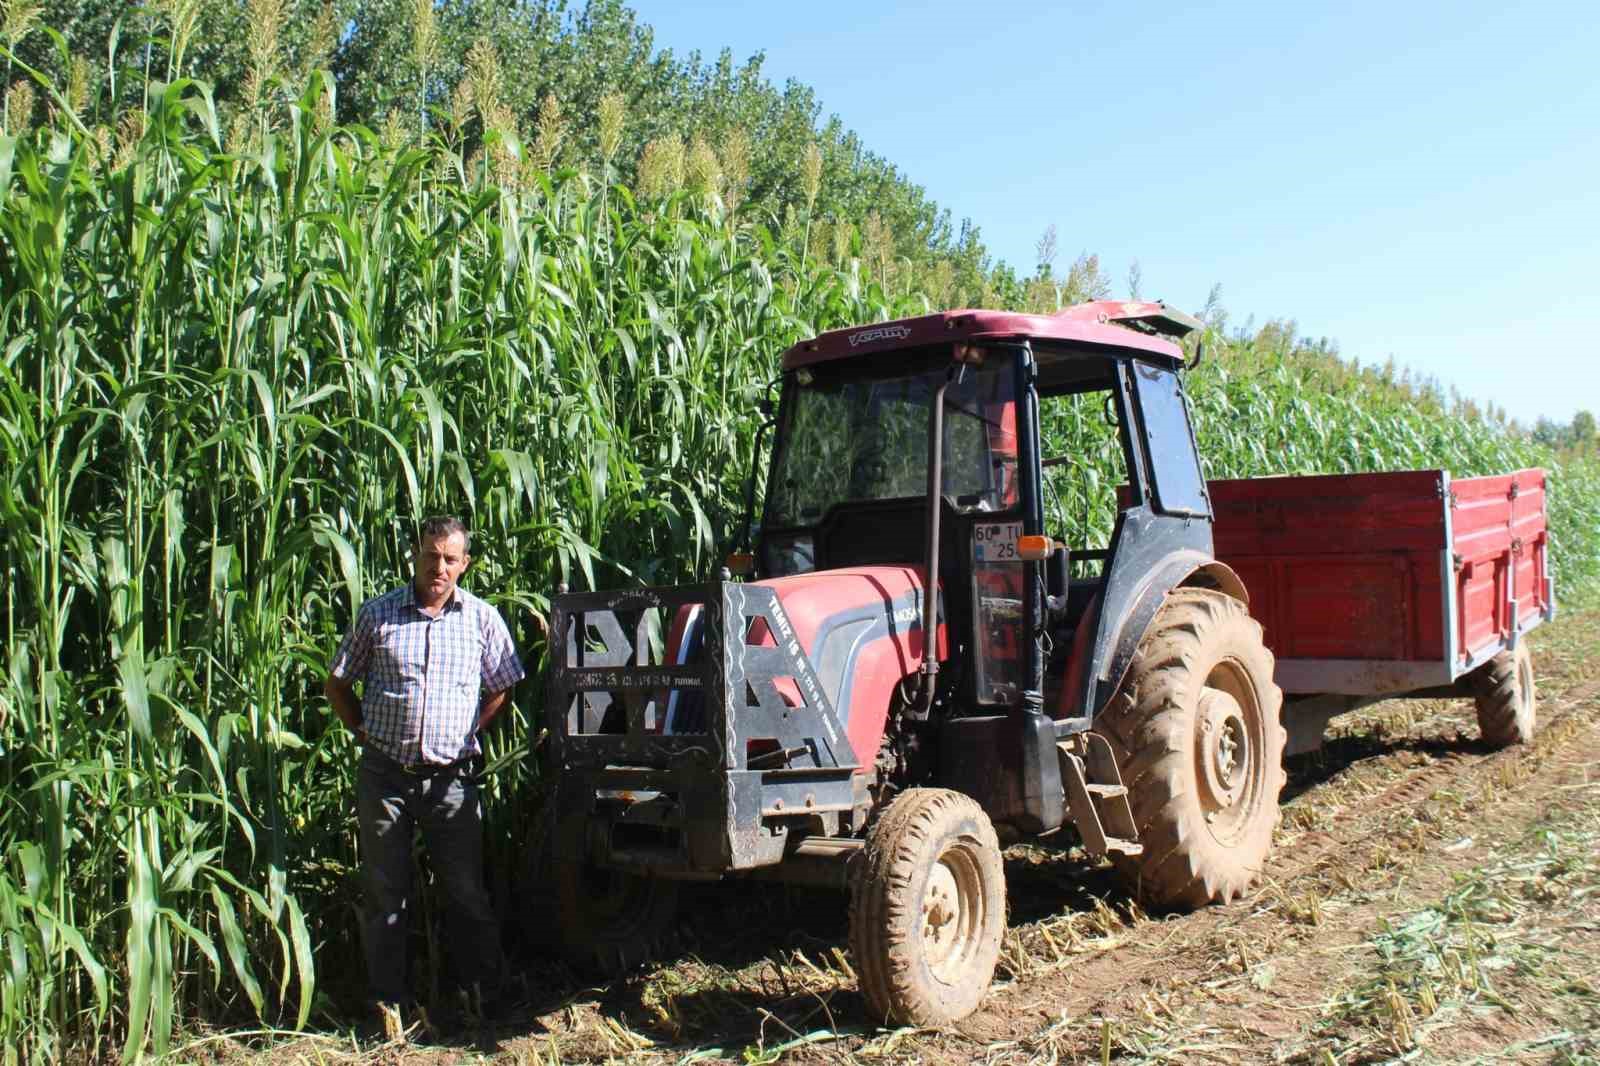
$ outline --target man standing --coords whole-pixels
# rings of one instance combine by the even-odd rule
[[[479,752],[477,736],[499,713],[524,671],[499,611],[456,584],[470,561],[468,529],[453,516],[425,519],[416,544],[413,582],[365,603],[334,658],[325,692],[336,714],[362,745],[357,790],[361,858],[366,890],[362,933],[371,994],[376,1003],[399,1007],[413,1002],[408,979],[406,941],[412,877],[411,855],[413,827],[420,827],[445,902],[452,968],[461,988],[493,996],[500,977],[500,935],[484,883],[480,801],[470,764]],[[364,685],[358,702],[354,685]]]

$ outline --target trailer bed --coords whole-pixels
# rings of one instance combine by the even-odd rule
[[[1214,516],[1215,555],[1237,572],[1249,590],[1251,614],[1264,625],[1266,642],[1277,657],[1276,680],[1286,694],[1397,695],[1452,685],[1554,613],[1554,587],[1547,570],[1546,481],[1544,470],[1527,469],[1504,475],[1454,479],[1444,470],[1209,481]]]

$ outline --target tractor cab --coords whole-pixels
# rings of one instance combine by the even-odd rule
[[[938,574],[938,621],[948,648],[939,693],[954,717],[1030,712],[1049,718],[1054,736],[1081,730],[1114,688],[1115,637],[1160,563],[1188,551],[1197,567],[1211,558],[1210,513],[1178,374],[1184,356],[1174,341],[1198,323],[1159,304],[1086,304],[1054,317],[964,310],[823,335],[787,351],[775,444],[755,556],[759,576],[767,578],[877,564],[905,564]],[[1090,449],[1120,457],[1126,488],[1085,480],[1079,452]],[[1098,517],[1103,541],[1073,543],[1068,529],[1093,530]]]

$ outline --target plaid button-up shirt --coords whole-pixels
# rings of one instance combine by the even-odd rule
[[[365,681],[362,697],[363,726],[370,744],[389,757],[404,764],[446,764],[478,753],[476,726],[483,695],[511,687],[525,674],[501,614],[492,606],[458,586],[437,617],[426,615],[417,602],[413,586],[409,584],[365,603],[335,657],[330,673],[345,682]]]

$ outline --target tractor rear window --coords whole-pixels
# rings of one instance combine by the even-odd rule
[[[942,367],[924,373],[881,379],[818,379],[797,386],[792,395],[765,524],[773,528],[814,525],[839,503],[921,496],[926,491],[928,472],[927,440],[931,402],[946,373]],[[1013,367],[1008,360],[992,360],[994,368],[968,369],[962,381],[947,388],[943,444],[943,492],[960,507],[974,511],[999,510],[1014,501],[1016,450],[1011,410]]]

